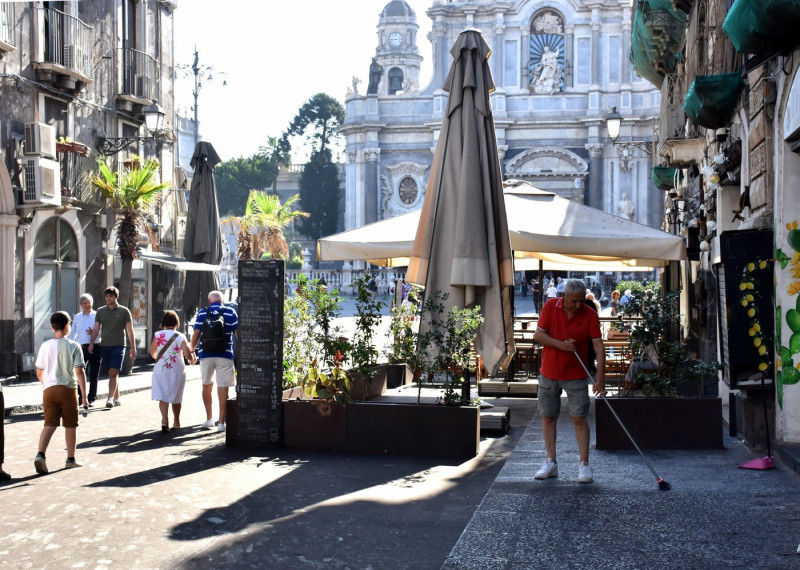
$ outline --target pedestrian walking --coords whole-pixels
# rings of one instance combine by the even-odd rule
[[[522,299],[526,299],[527,297],[528,292],[529,288],[527,281],[523,273],[523,276],[520,283],[520,288]]]
[[[177,313],[169,310],[164,313],[161,323],[161,330],[156,333],[150,345],[149,352],[155,361],[152,376],[152,399],[159,402],[159,408],[161,415],[161,432],[169,432],[169,424],[168,411],[171,404],[173,413],[173,422],[172,429],[180,428],[180,416],[182,401],[186,380],[186,373],[184,356],[190,364],[194,364],[197,359],[189,347],[189,343],[184,335],[178,331],[180,323]]]
[[[219,419],[217,425],[218,431],[226,431],[226,407],[229,387],[236,386],[233,344],[233,338],[238,329],[238,316],[234,308],[222,305],[222,294],[218,291],[211,291],[208,296],[209,306],[200,310],[195,321],[194,330],[190,344],[190,350],[194,351],[199,345],[199,357],[203,390],[202,395],[207,417],[201,428],[213,428],[215,424],[212,418],[212,389],[214,381],[216,380],[219,403]]]
[[[557,422],[560,411],[562,391],[566,392],[570,415],[575,429],[579,452],[578,482],[583,483],[592,483],[593,473],[589,463],[590,426],[587,419],[590,403],[588,388],[589,381],[583,368],[575,357],[575,351],[586,364],[590,343],[594,348],[597,360],[597,370],[593,387],[595,393],[603,392],[605,379],[605,356],[598,313],[585,305],[586,285],[582,280],[569,279],[564,283],[564,297],[548,300],[542,309],[535,334],[535,341],[543,346],[538,396],[540,413],[543,417],[543,436],[546,452],[545,462],[535,475],[535,479],[545,479],[558,476],[556,449]]]
[[[35,471],[40,474],[47,474],[46,452],[52,437],[60,422],[64,426],[67,451],[66,469],[81,467],[82,463],[76,459],[76,453],[78,417],[78,402],[76,389],[79,385],[82,395],[82,405],[88,406],[82,350],[79,344],[69,338],[71,323],[69,314],[63,310],[52,314],[50,320],[54,338],[46,341],[41,345],[35,364],[37,377],[43,386],[44,426],[40,435],[38,452],[34,461]]]
[[[118,304],[119,291],[116,287],[110,286],[104,292],[106,306],[100,308],[95,315],[95,322],[88,348],[89,353],[94,353],[97,349],[96,344],[100,336],[99,351],[102,367],[108,372],[109,384],[109,389],[106,408],[111,408],[122,405],[119,398],[119,372],[123,364],[126,347],[126,332],[130,342],[130,358],[134,359],[136,355],[136,349],[133,330],[131,313],[129,309]]]
[[[88,387],[88,405],[92,406],[96,398],[100,364],[100,351],[89,352],[89,345],[95,322],[96,313],[93,309],[93,296],[85,292],[79,299],[81,310],[74,316],[70,338],[81,345],[85,365],[84,370]],[[78,397],[80,400],[82,395],[79,388]]]
[[[611,316],[614,317],[620,316],[621,307],[620,299],[621,295],[620,291],[616,289],[612,291],[611,296],[610,309],[611,307]]]

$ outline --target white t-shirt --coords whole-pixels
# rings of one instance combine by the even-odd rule
[[[549,286],[546,292],[547,299],[548,298],[553,298],[557,297],[557,291],[556,287],[551,285],[552,286]]]
[[[61,338],[53,338],[44,342],[40,347],[35,364],[36,368],[46,371],[42,380],[44,389],[57,385],[65,386],[73,388],[77,388],[77,379],[74,368],[84,366],[82,347],[71,339],[63,337]]]

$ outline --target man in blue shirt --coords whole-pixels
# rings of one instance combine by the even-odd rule
[[[561,277],[557,277],[557,286],[556,284],[557,297],[559,298],[563,297],[563,293],[565,284],[564,279],[563,281]]]
[[[208,428],[214,428],[214,422],[212,416],[212,385],[216,376],[217,390],[219,402],[219,420],[217,426],[219,432],[225,431],[226,425],[226,405],[228,397],[228,388],[236,385],[233,344],[233,336],[238,332],[238,316],[235,310],[222,304],[223,296],[220,291],[213,291],[208,294],[209,307],[200,309],[194,324],[194,330],[189,347],[193,352],[199,343],[200,348],[198,356],[200,364],[203,389],[202,395],[207,417],[201,427]],[[210,311],[212,315],[221,314],[224,321],[224,328],[226,339],[226,350],[222,352],[208,352],[203,349],[202,335],[205,321]]]

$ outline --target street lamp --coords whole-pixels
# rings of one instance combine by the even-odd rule
[[[635,148],[640,150],[649,156],[656,156],[656,142],[658,138],[658,131],[655,116],[652,120],[653,138],[648,141],[631,141],[617,142],[620,135],[622,121],[622,117],[614,105],[609,114],[605,117],[608,136],[614,146],[616,147],[621,160],[621,168],[626,171],[630,169],[631,149]]]
[[[143,113],[146,127],[151,136],[145,137],[120,137],[116,138],[106,137],[98,137],[98,149],[99,153],[106,156],[115,154],[126,148],[135,142],[143,142],[151,140],[155,140],[159,145],[162,142],[165,134],[162,128],[165,113],[155,100],[149,105],[143,108]]]
[[[209,65],[201,65],[199,62],[199,53],[195,47],[194,56],[194,60],[191,66],[187,64],[181,64],[175,65],[185,77],[193,77],[194,83],[192,91],[194,102],[194,131],[193,135],[195,148],[199,141],[198,110],[198,97],[205,81],[213,81],[212,71],[214,71],[214,67]],[[223,78],[223,86],[227,85],[227,81]],[[224,76],[225,72],[216,72]]]

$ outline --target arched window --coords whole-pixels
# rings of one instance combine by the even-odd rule
[[[399,68],[395,67],[390,69],[388,73],[388,91],[389,95],[394,95],[399,91],[403,91],[403,82],[404,76],[403,71]]]
[[[51,217],[39,229],[36,236],[34,248],[34,336],[35,348],[52,335],[49,322],[51,314],[58,310],[67,310],[71,315],[77,312],[79,260],[77,238],[70,225],[60,217]]]
[[[549,94],[564,91],[565,49],[564,25],[562,15],[550,10],[543,10],[534,15],[531,22],[529,67],[530,75],[529,89],[534,93],[541,94]]]

